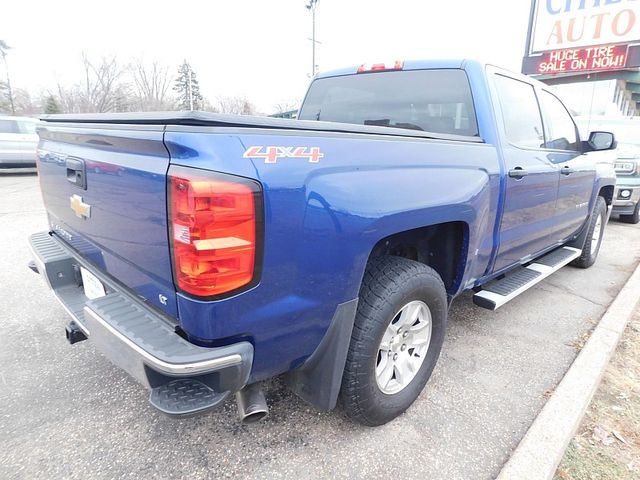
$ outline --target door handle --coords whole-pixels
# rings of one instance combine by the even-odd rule
[[[66,158],[66,172],[67,180],[71,183],[79,187],[85,191],[87,187],[86,178],[86,166],[84,160],[76,158]]]
[[[567,166],[565,166],[560,170],[562,174],[567,175],[569,175],[575,172],[576,171],[572,168]]]
[[[528,172],[520,167],[516,167],[513,169],[509,170],[508,174],[510,178],[520,179],[528,175]]]

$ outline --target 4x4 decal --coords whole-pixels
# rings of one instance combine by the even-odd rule
[[[324,156],[319,147],[295,147],[273,146],[251,146],[244,152],[243,157],[246,158],[263,158],[266,163],[277,163],[278,158],[307,158],[309,163],[318,163]]]

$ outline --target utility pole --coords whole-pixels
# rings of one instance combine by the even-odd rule
[[[190,111],[193,111],[193,97],[192,76],[192,72],[191,67],[189,64],[188,77],[189,93],[189,97]]]
[[[11,49],[3,40],[0,40],[0,55],[2,55],[3,61],[5,65],[6,74],[7,80],[7,86],[11,109],[13,115],[15,115],[15,108],[12,91],[10,80],[9,70],[8,65],[6,58],[6,50]]]
[[[312,39],[311,37],[312,45],[312,62],[311,77],[314,77],[316,73],[316,69],[315,50],[316,45],[315,32],[315,15],[316,7],[318,0],[309,0],[309,2],[305,7],[312,12]]]

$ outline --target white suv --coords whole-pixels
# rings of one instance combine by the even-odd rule
[[[38,141],[38,136],[36,132],[36,127],[38,123],[37,119],[25,117],[7,116],[0,116],[0,168],[23,167],[34,167],[36,162],[36,152]]]

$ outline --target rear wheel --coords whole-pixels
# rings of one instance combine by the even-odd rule
[[[440,277],[433,269],[421,263],[398,257],[387,256],[371,260],[366,270],[360,293],[358,308],[344,373],[340,395],[341,403],[348,416],[360,423],[371,426],[384,424],[404,412],[420,394],[431,374],[439,356],[444,338],[447,310],[446,290]]]
[[[597,196],[596,204],[591,215],[587,229],[587,237],[583,247],[581,256],[575,260],[570,264],[582,268],[588,268],[594,264],[600,248],[607,218],[607,206],[603,197]]]
[[[627,223],[636,224],[640,223],[640,203],[636,204],[636,205],[633,213],[628,215],[620,215],[619,217],[620,221]]]

